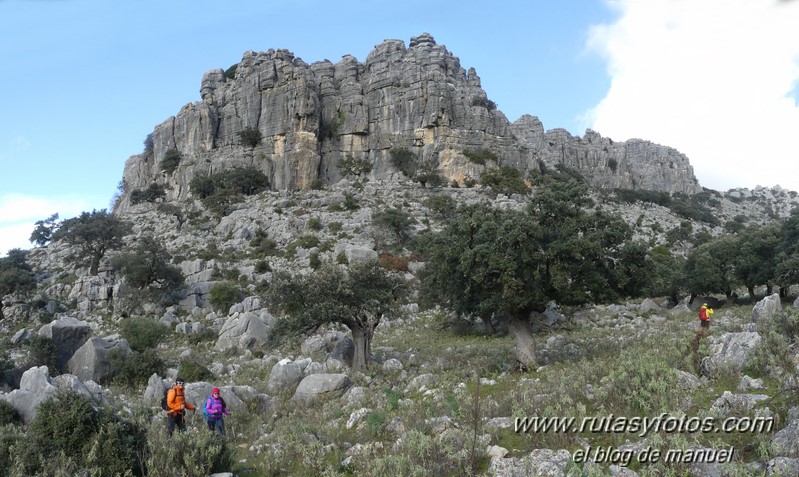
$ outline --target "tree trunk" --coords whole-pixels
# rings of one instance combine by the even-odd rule
[[[488,317],[480,317],[481,319],[484,323],[489,331],[490,335],[495,335],[497,332],[496,328],[493,323],[490,316]]]
[[[516,341],[516,359],[522,369],[527,370],[536,367],[535,352],[536,349],[531,327],[529,321],[515,316],[508,317],[508,327],[510,332],[514,337]]]
[[[353,371],[359,371],[368,366],[370,359],[373,330],[369,330],[355,324],[351,329],[354,345],[354,351],[352,365]]]
[[[754,303],[756,300],[754,289],[754,286],[749,286],[747,287],[750,297],[750,302]]]

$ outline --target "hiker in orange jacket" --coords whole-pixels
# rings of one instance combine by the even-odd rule
[[[171,436],[176,425],[179,431],[185,431],[185,410],[194,410],[196,407],[185,401],[185,392],[184,390],[185,382],[182,378],[178,377],[174,386],[168,391],[167,398],[167,404],[169,408],[167,428],[168,434]]]
[[[709,329],[710,324],[710,317],[714,312],[712,308],[708,307],[708,303],[703,303],[703,305],[699,308],[698,313],[700,321],[701,328]]]

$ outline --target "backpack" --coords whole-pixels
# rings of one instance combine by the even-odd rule
[[[699,310],[699,316],[700,320],[705,321],[709,320],[708,319],[707,308],[703,307],[700,307]]]
[[[168,394],[168,393],[171,388],[167,388],[164,392],[161,402],[161,408],[165,411],[170,411],[167,400]]]

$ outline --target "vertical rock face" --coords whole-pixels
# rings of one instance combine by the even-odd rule
[[[581,172],[594,187],[627,188],[692,193],[701,190],[687,158],[676,150],[640,140],[615,142],[589,130],[583,138],[572,136],[562,128],[546,131],[538,119],[527,114],[511,124],[488,98],[473,67],[466,71],[456,57],[427,33],[412,38],[407,48],[401,40],[387,40],[375,47],[363,63],[347,54],[336,64],[326,60],[309,65],[285,49],[244,53],[232,79],[221,68],[207,72],[201,80],[201,101],[184,106],[176,116],[169,118],[153,130],[151,149],[126,161],[124,175],[127,191],[142,190],[154,183],[167,186],[170,199],[187,198],[192,177],[238,166],[254,166],[268,176],[272,190],[308,188],[316,179],[333,182],[341,178],[336,163],[347,155],[373,163],[372,176],[383,177],[399,173],[390,166],[390,149],[399,147],[411,150],[423,161],[432,161],[449,180],[478,179],[485,167],[497,167],[491,160],[486,166],[471,163],[462,152],[466,150],[488,149],[497,154],[499,164],[526,170],[562,164]],[[163,172],[160,162],[169,149],[178,149],[183,156],[175,172]],[[253,147],[241,144],[238,133],[249,127],[261,132],[261,143]],[[119,207],[128,208],[127,199]]]

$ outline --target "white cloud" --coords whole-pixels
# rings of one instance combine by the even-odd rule
[[[799,74],[799,2],[781,2],[774,0],[617,0],[608,2],[621,13],[614,24],[591,27],[588,47],[606,58],[611,85],[606,97],[585,116],[586,125],[618,141],[634,137],[646,139],[675,148],[687,155],[701,184],[714,189],[779,185],[799,191],[799,150],[795,139],[799,126],[799,108],[793,98]]]
[[[0,256],[5,255],[9,249],[16,248],[29,249],[32,245],[28,240],[35,226],[36,221],[45,219],[54,213],[59,213],[61,220],[79,215],[82,211],[91,209],[91,199],[87,198],[61,197],[39,197],[16,194],[0,195]]]

